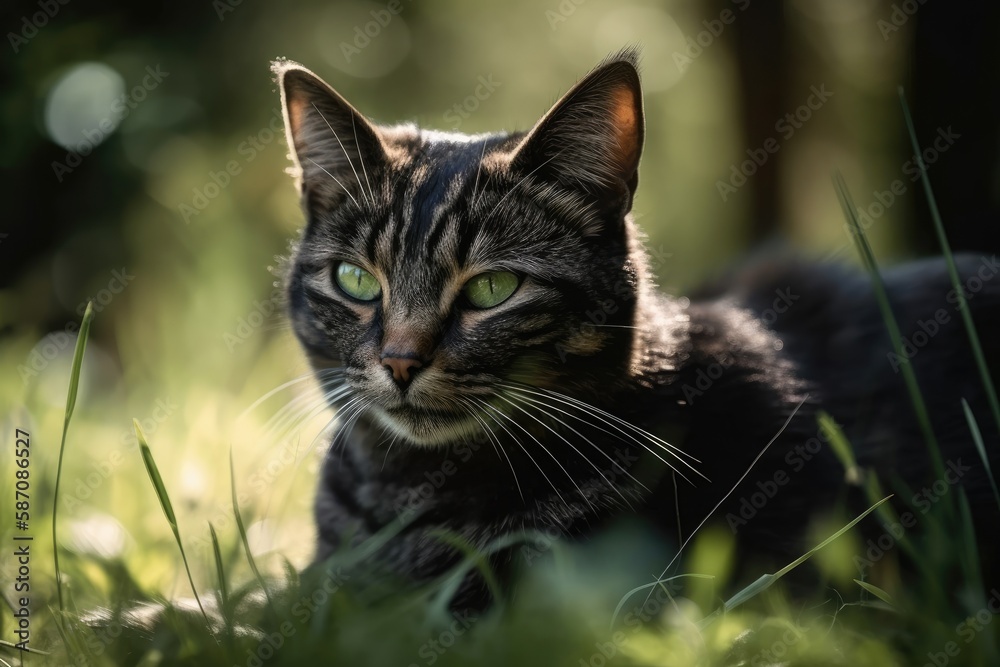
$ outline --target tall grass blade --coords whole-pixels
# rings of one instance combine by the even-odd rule
[[[984,465],[995,498],[1000,508],[1000,494],[992,470],[980,429],[968,403],[962,398],[962,405],[975,445]]]
[[[891,307],[885,287],[872,250],[859,220],[857,210],[843,177],[838,171],[834,173],[834,182],[840,202],[853,231],[852,237],[870,276],[878,305],[886,326],[916,413],[919,427],[924,436],[936,474],[939,479],[944,479],[944,467],[939,447],[930,422],[929,413],[925,403],[910,360],[903,350],[901,333]]]
[[[65,612],[59,556],[59,551],[57,535],[57,517],[59,504],[58,500],[67,433],[76,402],[83,358],[89,334],[89,330],[94,316],[93,303],[88,302],[79,331],[75,348],[71,372],[62,434],[58,458],[52,510],[52,539],[55,577],[59,608],[61,612]]]
[[[233,510],[237,526],[246,555],[247,559],[252,571],[268,602],[268,605],[273,612],[277,613],[269,590],[259,570],[252,553],[249,543],[248,537],[239,507],[232,450],[230,448],[230,461],[231,489]]]
[[[902,86],[898,90],[901,105],[911,142],[920,170],[922,183],[929,206],[937,237],[945,258],[951,282],[958,299],[958,309],[962,316],[983,385],[985,389],[992,414],[999,431],[1000,429],[1000,402],[987,365],[978,334],[969,309],[943,225],[927,172],[927,167],[923,159],[911,113]]]
[[[723,611],[727,612],[755,597],[770,587],[789,572],[803,563],[816,553],[851,529],[858,523],[884,503],[888,501],[892,496],[887,496],[861,514],[831,536],[789,564],[772,574],[765,574],[749,586],[740,591],[724,603],[724,607],[715,613],[717,614]]]
[[[138,420],[133,419],[133,425],[144,464],[163,512],[170,526],[179,549],[185,569],[194,597],[209,629],[213,628],[213,625],[204,609],[194,582],[179,531],[177,520],[166,488]]]

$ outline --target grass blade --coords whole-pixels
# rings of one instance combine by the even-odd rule
[[[133,424],[144,464],[163,512],[170,526],[179,549],[189,582],[196,601],[209,629],[213,628],[212,624],[203,606],[193,580],[189,565],[180,535],[176,518],[168,493],[151,452],[147,440],[137,419],[133,419]]]
[[[962,402],[963,409],[972,434],[973,440],[986,470],[991,487],[999,508],[1000,506],[1000,494],[992,470],[980,429],[968,403],[967,403],[963,397]]]
[[[834,453],[845,469],[845,480],[851,485],[861,485],[864,480],[864,474],[858,465],[849,442],[840,428],[829,414],[821,410],[818,415],[819,426],[827,438]]]
[[[920,390],[910,359],[903,353],[902,336],[891,307],[885,287],[870,245],[859,220],[857,210],[843,177],[838,171],[834,173],[834,182],[840,202],[853,231],[852,237],[870,276],[878,305],[885,323],[909,393],[916,413],[918,424],[927,444],[930,456],[938,479],[944,479],[944,467],[939,447],[930,422],[929,413]]]
[[[277,613],[268,588],[257,566],[250,547],[246,529],[244,524],[239,506],[232,452],[230,448],[230,464],[231,482],[232,504],[236,522],[241,539],[250,567],[268,602],[268,604],[273,613]]]
[[[470,542],[459,534],[443,529],[430,530],[429,535],[438,539],[452,547],[461,553],[467,561],[470,561],[483,577],[494,601],[499,602],[503,599],[502,590],[488,559],[488,555],[480,551]]]
[[[907,128],[920,170],[922,183],[929,206],[937,237],[946,262],[950,279],[958,299],[957,307],[962,316],[982,382],[985,389],[992,414],[999,431],[1000,429],[1000,402],[987,365],[980,342],[957,270],[927,173],[927,167],[923,159],[911,113],[902,86],[898,91]]]
[[[964,488],[960,487],[959,489],[960,529],[957,536],[960,540],[958,547],[964,552],[959,555],[963,567],[966,572],[965,582],[969,584],[973,590],[979,591],[983,590],[982,572],[971,508]]]
[[[882,589],[874,585],[864,581],[856,579],[853,580],[862,588],[892,607],[894,607],[894,603],[890,595]]]
[[[58,500],[67,433],[76,402],[83,358],[89,334],[90,327],[94,316],[93,303],[88,302],[79,331],[75,348],[71,372],[62,434],[58,458],[52,512],[52,539],[55,577],[59,608],[61,612],[65,612],[59,556],[59,550],[57,536],[57,526]]]
[[[219,583],[220,606],[224,611],[228,609],[228,590],[220,547],[216,531],[213,524],[209,521],[210,534],[212,542],[214,557]]]
[[[858,523],[884,503],[888,501],[892,496],[887,496],[861,514],[831,536],[804,554],[775,573],[763,575],[751,585],[740,591],[724,603],[723,609],[718,610],[727,612],[751,599],[770,587],[786,574],[806,561],[816,553],[851,529]]]

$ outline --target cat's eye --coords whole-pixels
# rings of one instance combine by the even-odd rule
[[[494,271],[480,274],[470,279],[463,288],[463,294],[471,305],[477,308],[492,308],[506,301],[518,288],[520,281],[516,274],[505,271]]]
[[[346,262],[340,262],[337,266],[335,272],[336,281],[341,290],[351,297],[361,301],[373,301],[381,295],[381,286],[377,279],[371,273],[356,265]]]

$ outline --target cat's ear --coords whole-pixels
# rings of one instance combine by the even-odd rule
[[[275,61],[272,66],[280,90],[287,137],[291,151],[296,179],[306,205],[330,209],[350,198],[361,202],[370,188],[368,174],[385,160],[385,153],[376,128],[349,103],[320,78],[304,67],[289,61]]]
[[[610,57],[566,93],[534,127],[515,150],[511,165],[515,172],[551,180],[595,198],[610,209],[608,213],[624,215],[630,208],[638,180],[638,166],[643,143],[644,127],[640,81],[637,70],[637,52],[631,48]]]

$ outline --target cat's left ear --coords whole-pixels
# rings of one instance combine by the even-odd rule
[[[515,172],[554,181],[593,198],[612,215],[623,215],[630,210],[638,179],[638,168],[644,136],[644,125],[640,82],[636,64],[638,56],[635,50],[629,49],[610,57],[565,94],[535,126],[516,149],[510,165]]]

